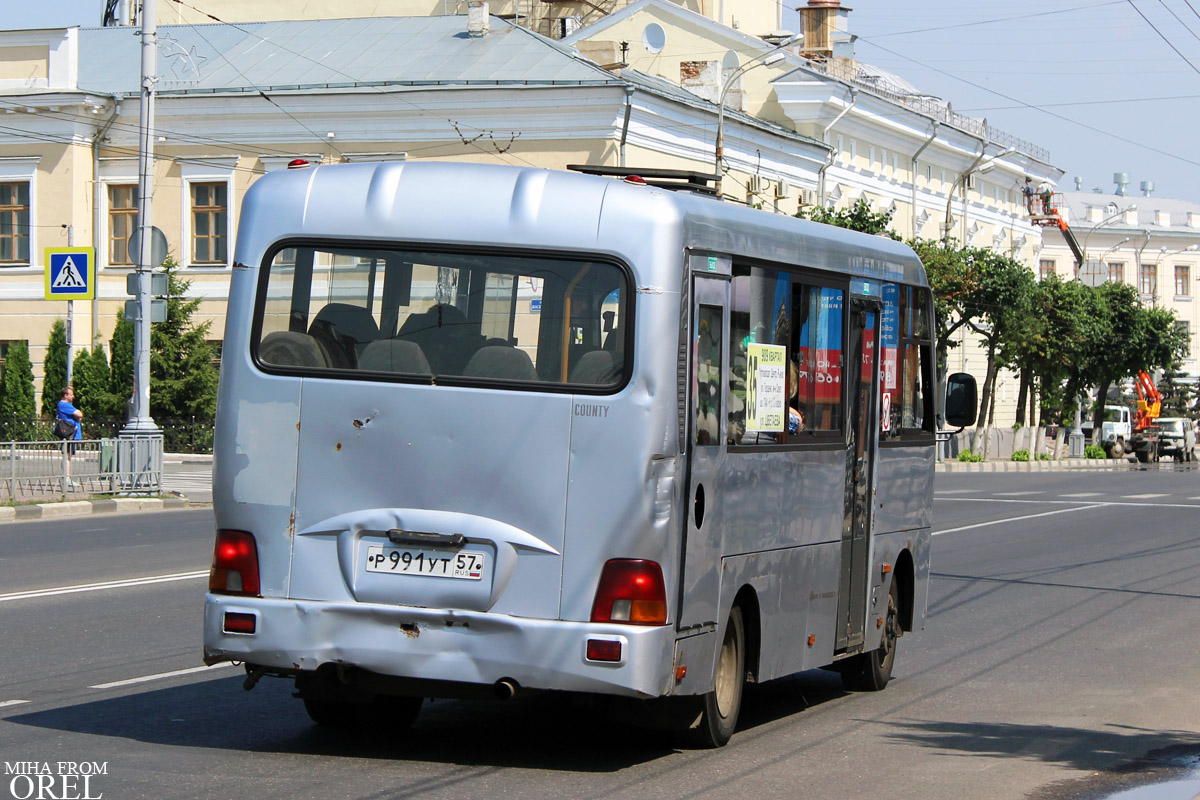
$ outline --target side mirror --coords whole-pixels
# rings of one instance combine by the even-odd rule
[[[947,380],[944,413],[945,422],[948,427],[964,428],[975,424],[978,405],[976,380],[972,375],[965,373],[956,373],[949,376]]]

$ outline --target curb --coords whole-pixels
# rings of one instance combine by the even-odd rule
[[[1131,462],[1121,459],[1062,459],[1064,460],[1017,462],[1010,461],[968,462],[947,461],[936,465],[935,472],[940,473],[990,472],[1028,472],[1090,470],[1114,470],[1130,468]]]
[[[123,513],[145,511],[183,510],[196,507],[185,498],[107,498],[98,500],[45,503],[16,506],[0,507],[0,523],[42,519],[49,519],[100,513]]]

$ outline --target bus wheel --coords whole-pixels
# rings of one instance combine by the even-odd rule
[[[899,637],[902,633],[899,621],[899,602],[897,581],[893,578],[888,597],[886,615],[884,620],[883,633],[879,648],[870,652],[860,654],[849,659],[841,669],[842,680],[845,688],[854,691],[879,691],[885,688],[891,677]]]
[[[1111,443],[1110,452],[1109,450],[1110,457],[1117,459],[1122,458],[1125,452],[1123,440],[1117,439]]]
[[[735,729],[742,699],[746,668],[745,647],[745,636],[742,615],[739,607],[734,607],[731,611],[718,657],[714,679],[714,689],[702,697],[703,707],[697,728],[693,730],[695,741],[700,746],[710,748],[721,747],[728,743]]]

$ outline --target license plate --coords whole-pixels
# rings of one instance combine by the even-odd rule
[[[470,580],[482,580],[485,569],[485,553],[477,551],[443,551],[414,548],[399,548],[379,546],[369,546],[366,561],[366,570],[372,572],[426,576]]]

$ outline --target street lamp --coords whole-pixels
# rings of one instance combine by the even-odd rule
[[[1016,148],[1011,146],[991,156],[986,156],[983,151],[958,177],[952,186],[948,196],[943,227],[943,244],[948,243],[950,232],[953,226],[952,217],[952,205],[955,194],[960,186],[970,174],[978,170],[983,171],[987,169],[999,159],[1014,152]],[[964,203],[964,224],[966,212]]]
[[[1115,211],[1090,228],[1084,237],[1082,249],[1085,263],[1087,260],[1087,245],[1091,235],[1099,228],[1116,220],[1129,211],[1136,210],[1137,205],[1134,202],[1125,208]]]
[[[717,197],[721,197],[723,149],[723,126],[725,114],[725,102],[726,96],[737,79],[753,68],[760,66],[769,66],[784,60],[785,56],[784,49],[800,39],[801,35],[797,34],[771,49],[754,57],[736,69],[726,80],[720,93],[718,103],[719,108],[715,142],[714,172],[717,176],[715,189]]]
[[[1187,247],[1168,252],[1167,247],[1164,246],[1160,248],[1159,255],[1155,262],[1156,272],[1157,274],[1157,267],[1167,258],[1186,252],[1192,252],[1200,250],[1200,244],[1192,244]],[[1149,293],[1153,299],[1157,300],[1158,294],[1157,288],[1159,275],[1155,274],[1155,285],[1152,287],[1153,291]],[[1139,275],[1139,294],[1141,288]]]

